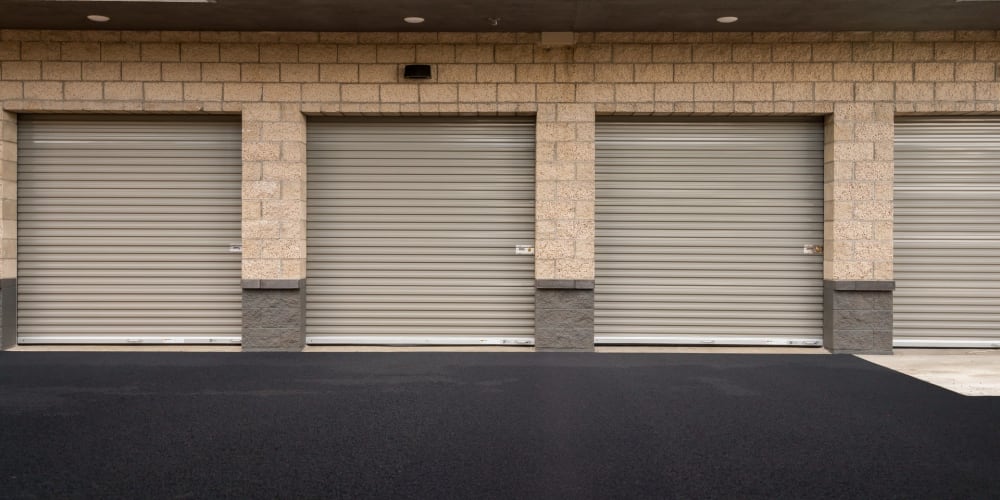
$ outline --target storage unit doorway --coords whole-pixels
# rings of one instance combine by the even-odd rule
[[[533,120],[472,118],[419,119],[311,120],[308,129],[308,181],[307,342],[311,344],[532,345],[534,330],[534,257],[516,252],[516,246],[532,247],[534,238],[534,124]]]
[[[22,344],[239,344],[241,336],[241,257],[238,251],[241,235],[241,131],[239,119],[224,117],[143,117],[21,116],[18,125],[18,342]]]
[[[597,164],[595,334],[597,344],[822,345],[823,292],[823,124],[815,121],[662,121],[609,119],[597,122]]]

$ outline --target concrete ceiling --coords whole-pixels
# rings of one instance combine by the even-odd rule
[[[127,1],[27,0],[0,0],[0,28],[45,29],[312,31],[502,31],[525,32],[556,31],[870,31],[913,30],[1000,30],[1000,0],[515,0],[216,0],[210,4],[160,0]],[[112,21],[98,24],[85,19],[88,14],[108,15]],[[427,22],[416,26],[402,22],[404,16],[422,16]],[[737,16],[741,20],[733,24],[718,24],[715,19],[721,16]],[[498,26],[492,27],[489,18],[499,18]]]

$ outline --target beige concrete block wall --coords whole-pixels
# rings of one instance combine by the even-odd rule
[[[16,165],[17,155],[16,132],[16,115],[0,110],[0,279],[16,278],[17,264],[17,246],[16,242],[17,228],[17,172]]]
[[[0,105],[9,112],[243,113],[245,117],[245,279],[304,277],[304,182],[295,177],[303,168],[302,114],[361,115],[538,115],[537,278],[589,279],[593,277],[593,124],[595,115],[817,116],[826,119],[826,279],[847,280],[892,279],[892,126],[897,114],[996,114],[1000,109],[1000,40],[996,31],[798,33],[577,33],[572,47],[541,46],[539,33],[307,33],[48,31],[0,30]],[[408,63],[431,63],[434,77],[423,82],[402,79],[402,66]]]
[[[891,104],[883,103],[856,102],[852,103],[837,103],[833,114],[827,116],[825,126],[825,211],[825,250],[824,277],[829,280],[892,280],[893,222],[893,160],[894,114]]]
[[[305,279],[306,239],[306,123],[298,104],[276,103],[255,103],[246,105],[243,110],[243,220],[242,229],[243,251],[243,279]]]
[[[595,202],[594,169],[595,154],[594,145],[595,113],[593,104],[564,103],[554,104],[539,104],[536,127],[536,242],[535,273],[537,279],[561,279],[594,280],[594,206]]]

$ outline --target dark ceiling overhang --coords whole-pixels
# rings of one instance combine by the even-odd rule
[[[274,31],[458,31],[462,32],[619,31],[855,31],[1000,30],[1000,1],[986,0],[423,0],[218,0],[208,3],[156,1],[0,0],[0,28],[15,29],[207,30]],[[111,17],[108,23],[94,23],[85,18],[92,13]],[[403,16],[423,16],[427,22],[415,25],[402,22]],[[737,16],[739,21],[730,25],[715,22],[720,16]],[[498,19],[496,27],[489,19]]]

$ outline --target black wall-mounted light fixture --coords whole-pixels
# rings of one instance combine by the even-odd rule
[[[415,64],[413,65],[406,65],[404,68],[404,78],[409,79],[431,79],[431,69],[430,65]]]

